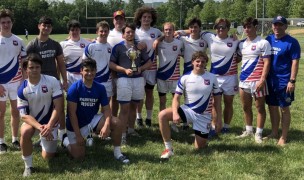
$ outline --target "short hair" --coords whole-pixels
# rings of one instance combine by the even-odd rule
[[[86,68],[84,67],[89,68],[96,70],[97,68],[96,61],[94,59],[90,58],[85,58],[87,59],[83,59],[81,65],[81,69]]]
[[[205,53],[207,52],[200,51],[196,51],[192,54],[192,58],[191,61],[193,61],[201,57],[205,59],[207,63],[209,59],[207,54]]]
[[[98,31],[100,27],[104,28],[108,28],[106,29],[110,30],[110,26],[109,26],[108,22],[104,21],[101,21],[97,23],[96,26],[96,31]]]
[[[196,17],[193,18],[189,21],[188,26],[189,27],[195,24],[199,24],[197,25],[201,28],[202,23],[200,19]]]
[[[0,20],[2,18],[9,17],[13,23],[14,20],[14,16],[12,11],[8,9],[1,9],[0,14]]]
[[[81,25],[79,21],[72,19],[74,20],[69,21],[67,25],[67,30],[69,31],[73,28],[77,28],[81,29]]]
[[[129,28],[135,31],[136,29],[135,25],[131,23],[129,23],[125,24],[125,25],[122,29],[122,33],[124,34],[125,33],[125,29],[128,28]]]
[[[22,67],[23,69],[27,69],[29,61],[33,62],[40,65],[41,67],[43,63],[43,61],[40,55],[36,53],[31,53],[29,54],[28,54],[26,58],[23,62]]]
[[[175,29],[175,24],[171,22],[165,22],[163,25],[163,29],[164,31],[164,26],[167,25],[171,25],[173,28],[173,32]]]
[[[138,8],[135,13],[134,16],[134,22],[138,28],[139,27],[141,26],[141,19],[144,13],[150,13],[152,17],[152,21],[150,25],[151,27],[155,25],[157,20],[157,13],[155,9],[151,7],[150,7],[145,6]]]
[[[251,24],[254,26],[257,26],[258,24],[258,20],[254,18],[250,17],[246,18],[245,18],[242,23],[243,27]]]
[[[217,18],[214,25],[214,29],[216,29],[216,27],[217,27],[219,23],[224,22],[225,22],[227,28],[230,29],[230,26],[231,24],[229,20],[225,18]]]
[[[53,23],[51,18],[46,16],[42,16],[39,20],[39,24],[45,23],[43,24],[48,24],[52,25]]]

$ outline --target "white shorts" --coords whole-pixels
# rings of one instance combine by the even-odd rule
[[[134,78],[130,78],[122,77],[117,79],[117,100],[123,102],[129,102],[132,100],[142,100],[144,97],[145,91],[144,89],[145,85],[145,81],[143,77]]]
[[[1,97],[0,96],[0,101],[5,101],[9,99],[10,100],[17,100],[17,96],[18,88],[20,85],[21,81],[18,81],[16,82],[4,84],[1,84],[4,88],[6,90],[5,92],[5,96]]]
[[[187,106],[185,105],[181,105],[180,107],[183,111],[185,114],[187,121],[188,124],[191,123],[193,124],[193,130],[196,130],[208,134],[211,128],[211,114],[199,114],[195,112]]]
[[[107,81],[109,82],[104,82],[100,84],[104,85],[107,93],[107,96],[108,98],[113,96],[114,92],[113,94],[113,88],[112,81]]]
[[[166,80],[157,79],[157,88],[158,92],[163,93],[175,93],[176,88],[178,80],[172,80],[168,81],[170,80],[164,81]]]
[[[154,86],[156,84],[156,80],[157,70],[147,70],[143,72],[143,75],[145,79],[147,84]]]
[[[82,74],[78,73],[72,73],[67,71],[67,78],[68,88],[75,82],[81,79],[82,79]]]
[[[238,93],[238,79],[237,75],[231,75],[227,76],[217,76],[218,83],[221,93],[223,93],[225,95],[234,95]]]
[[[258,81],[248,81],[250,82],[244,81],[240,81],[239,86],[241,89],[247,93],[252,94],[252,97],[263,97],[269,94],[268,91],[267,83],[265,83],[265,85],[263,89],[264,90],[262,90],[258,92],[256,92],[256,85]]]
[[[87,136],[92,133],[93,133],[93,129],[97,126],[103,116],[103,114],[96,114],[93,118],[91,122],[87,125],[81,128],[80,131],[83,138],[87,138]],[[67,136],[69,140],[69,143],[72,144],[76,144],[76,137],[75,132],[67,130],[66,130],[67,132]]]

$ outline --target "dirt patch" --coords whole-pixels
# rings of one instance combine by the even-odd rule
[[[290,35],[293,35],[304,34],[304,28],[302,29],[295,29],[287,30]]]

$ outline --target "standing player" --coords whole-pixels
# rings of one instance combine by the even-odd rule
[[[113,13],[113,21],[114,27],[110,32],[108,36],[108,43],[113,47],[117,44],[123,41],[124,40],[122,36],[122,29],[124,26],[126,21],[125,18],[125,14],[122,10],[118,10]]]
[[[269,42],[263,39],[259,36],[257,36],[257,32],[258,20],[251,17],[244,19],[243,25],[244,31],[247,36],[245,39],[240,42],[239,46],[238,55],[242,56],[242,66],[241,70],[239,87],[240,95],[243,108],[245,121],[246,125],[246,129],[241,136],[237,136],[240,138],[248,137],[253,135],[253,128],[252,124],[253,120],[252,103],[252,97],[254,97],[256,109],[257,109],[257,126],[255,136],[255,143],[262,143],[262,134],[265,121],[266,117],[265,104],[265,98],[268,93],[268,90],[266,80],[269,71],[270,65],[271,46],[270,46]]]
[[[25,37],[28,41],[28,31],[29,30],[25,29]]]
[[[287,26],[287,19],[281,16],[278,16],[273,19],[272,24],[273,35],[269,35],[266,39],[270,44],[272,48],[271,63],[269,74],[267,80],[269,87],[269,96],[266,97],[266,101],[269,107],[270,117],[272,125],[272,133],[267,137],[272,138],[279,138],[278,132],[280,121],[281,119],[282,133],[277,145],[283,146],[286,144],[288,132],[291,120],[290,108],[289,107],[294,99],[294,95],[296,79],[298,71],[300,55],[301,55],[301,49],[298,41],[286,33]]]
[[[58,42],[53,40],[49,36],[52,31],[52,19],[44,16],[40,18],[38,26],[39,31],[39,35],[29,43],[26,49],[27,53],[36,53],[40,55],[43,61],[41,69],[41,73],[55,77],[60,82],[60,78],[58,72],[59,71],[61,76],[62,84],[63,89],[66,91],[68,86],[67,83],[67,75],[62,48]],[[62,108],[59,115],[60,128],[59,133],[59,139],[62,140],[62,137],[65,132],[65,120],[64,109]],[[64,101],[64,99],[61,100]]]
[[[55,156],[57,145],[58,115],[62,108],[64,110],[63,103],[62,90],[59,81],[55,78],[51,76],[41,74],[42,60],[38,54],[29,54],[26,60],[23,64],[23,68],[26,72],[28,79],[24,80],[18,90],[18,107],[21,117],[24,122],[21,127],[21,140],[22,158],[25,164],[25,168],[23,176],[30,176],[34,171],[32,164],[33,157],[32,156],[33,148],[31,139],[34,135],[39,133],[40,135],[42,151],[42,157],[45,159],[49,159]]]
[[[72,20],[68,22],[67,27],[69,34],[70,39],[60,42],[60,44],[63,50],[63,53],[65,60],[67,75],[68,88],[70,85],[78,80],[80,80],[82,77],[80,73],[80,69],[82,58],[83,53],[85,48],[90,42],[80,37],[81,30],[81,26],[79,22],[75,20]]]
[[[136,34],[138,41],[146,43],[147,47],[147,51],[151,60],[153,61],[151,68],[150,68],[143,73],[146,81],[145,89],[146,97],[145,103],[147,112],[147,117],[145,123],[147,127],[151,127],[151,123],[153,108],[154,99],[153,94],[153,90],[156,83],[157,64],[155,56],[155,53],[153,49],[153,44],[154,40],[161,36],[161,31],[152,27],[155,25],[157,18],[156,10],[153,8],[143,6],[145,7],[138,8],[135,13],[134,18],[134,22],[138,28],[136,30]],[[137,124],[140,128],[143,126],[142,113],[143,102],[141,102],[137,109]]]
[[[195,148],[199,149],[205,147],[207,144],[208,134],[210,129],[211,123],[211,118],[212,104],[214,101],[215,113],[221,113],[220,108],[220,98],[219,89],[216,77],[211,73],[205,71],[208,60],[207,54],[199,51],[193,54],[192,59],[193,70],[185,74],[179,79],[175,94],[172,103],[172,107],[164,110],[159,113],[159,123],[160,129],[163,139],[165,146],[165,150],[160,157],[166,159],[173,155],[173,151],[171,139],[171,134],[169,125],[169,121],[173,121],[175,123],[185,122],[193,124],[193,128],[195,135],[195,140],[194,142]],[[180,106],[180,98],[183,93],[185,98],[185,104]],[[220,120],[218,118],[218,123]]]
[[[11,32],[13,24],[13,15],[11,11],[7,9],[2,9],[0,12],[0,53],[1,57],[0,66],[0,75],[1,73],[0,82],[0,154],[7,152],[7,146],[5,142],[4,135],[5,122],[6,102],[8,98],[10,100],[11,114],[12,146],[20,150],[20,144],[18,140],[19,118],[19,114],[17,108],[17,90],[21,80],[22,76],[19,60],[25,58],[26,54],[24,44],[22,40]]]

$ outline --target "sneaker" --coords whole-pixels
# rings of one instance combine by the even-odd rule
[[[245,138],[251,136],[253,136],[254,135],[252,131],[242,131],[244,132],[240,135],[236,137],[239,138]]]
[[[3,154],[7,152],[7,146],[4,142],[3,144],[0,144],[0,154]]]
[[[173,155],[174,155],[173,150],[167,149],[166,149],[162,152],[161,157],[163,159],[167,159]]]
[[[127,144],[127,137],[123,136],[121,140],[121,146],[126,146]]]
[[[92,135],[89,135],[86,140],[86,146],[89,147],[93,146],[93,142],[94,144],[93,139]]]
[[[221,131],[222,134],[226,134],[230,132],[229,128],[222,128]]]
[[[124,164],[129,164],[130,162],[130,161],[127,156],[123,155],[122,155],[118,158],[116,159]]]
[[[33,172],[34,174],[34,168],[32,167],[28,167],[30,168],[25,168],[24,172],[23,173],[23,177],[25,177],[30,176]]]
[[[21,149],[19,141],[16,141],[12,142],[13,149],[14,148],[20,150]]]
[[[62,148],[66,148],[64,144],[65,137],[66,139],[67,137],[67,133],[66,133],[64,134],[63,134],[61,142],[61,146]]]
[[[261,144],[263,142],[262,139],[262,134],[260,133],[255,133],[255,141],[256,143]]]
[[[141,119],[136,119],[136,122],[137,128],[143,128],[143,120]]]
[[[179,132],[179,130],[176,124],[175,123],[171,123],[171,130],[177,133]]]
[[[149,128],[152,126],[151,119],[146,119],[145,122],[146,127]]]
[[[209,139],[213,138],[217,136],[217,134],[215,130],[210,130],[208,134],[208,139]]]

